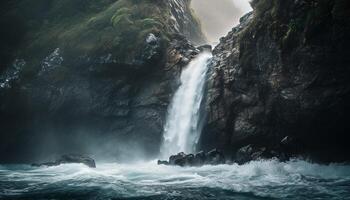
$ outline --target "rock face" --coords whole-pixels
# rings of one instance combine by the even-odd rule
[[[255,11],[242,17],[240,25],[236,27],[225,37],[221,38],[220,44],[213,50],[214,62],[209,81],[207,107],[208,116],[201,139],[201,147],[206,150],[217,147],[222,148],[236,160],[241,163],[258,158],[278,157],[282,159],[299,155],[307,157],[317,161],[339,161],[350,160],[349,150],[350,128],[348,114],[350,110],[350,38],[350,23],[349,2],[345,0],[323,0],[305,1],[256,0],[252,2]]]
[[[174,155],[170,156],[169,161],[163,161],[159,160],[157,165],[168,165],[186,167],[191,167],[195,166],[196,167],[206,165],[216,165],[225,164],[226,162],[225,157],[222,152],[216,149],[214,149],[205,154],[204,151],[202,151],[196,154],[186,154],[182,152],[181,152],[176,155]]]
[[[89,167],[92,168],[96,168],[96,166],[95,161],[91,158],[86,156],[73,154],[68,154],[70,155],[64,155],[59,158],[55,161],[53,162],[49,162],[37,164],[33,164],[31,165],[35,167],[48,166],[57,166],[63,164],[84,164]]]
[[[185,35],[190,41],[194,42],[194,44],[198,45],[205,44],[206,42],[206,38],[203,33],[202,31],[200,22],[198,21],[193,13],[191,6],[191,0],[170,0],[169,2],[171,6],[171,13],[172,17],[171,18],[173,19],[171,28],[172,27],[173,28],[175,32],[179,32]]]
[[[0,38],[1,42],[11,39],[16,40],[16,44],[8,48],[2,44],[0,78],[0,125],[2,129],[0,136],[0,162],[29,162],[33,156],[42,154],[45,149],[46,154],[64,154],[68,152],[82,152],[93,153],[103,157],[122,159],[130,159],[135,156],[152,157],[158,155],[167,108],[172,95],[178,86],[181,69],[199,52],[187,38],[195,38],[199,41],[204,41],[199,25],[189,9],[189,1],[171,0],[144,1],[114,0],[98,1],[72,0],[35,1],[26,0],[22,1],[11,1],[4,10],[1,22],[14,21],[10,28],[2,31],[7,34]],[[185,21],[178,21],[184,12],[187,16]],[[191,32],[182,23],[191,24]],[[17,37],[15,33],[23,29],[22,34]],[[179,24],[178,28],[174,29],[173,24]],[[12,60],[4,66],[6,60]]]

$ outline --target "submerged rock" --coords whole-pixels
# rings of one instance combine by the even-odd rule
[[[169,162],[167,161],[158,160],[157,163],[159,165],[169,165]]]
[[[90,158],[91,157],[80,155],[74,154],[70,154],[68,155],[64,155],[59,158],[55,161],[51,162],[39,163],[32,164],[32,166],[36,167],[47,166],[57,166],[63,164],[71,164],[75,163],[84,164],[89,167],[92,168],[96,168],[96,165],[94,159]]]

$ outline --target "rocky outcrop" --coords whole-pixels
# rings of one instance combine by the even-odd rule
[[[208,88],[207,111],[208,115],[201,139],[201,149],[221,148],[235,159],[242,163],[254,159],[261,158],[279,157],[283,159],[299,155],[318,161],[339,161],[350,160],[348,142],[350,129],[347,114],[350,110],[350,62],[349,58],[350,46],[350,32],[349,3],[345,0],[282,1],[276,0],[257,0],[252,2],[255,11],[246,15],[241,19],[241,23],[236,27],[225,37],[221,38],[220,43],[213,51],[214,57]]]
[[[16,27],[25,24],[19,47],[10,50],[13,62],[0,69],[0,124],[3,130],[0,136],[0,162],[26,162],[39,155],[46,157],[52,154],[64,154],[68,152],[87,152],[101,157],[122,160],[140,156],[151,157],[158,155],[166,112],[170,100],[179,83],[178,79],[182,68],[199,52],[183,34],[189,37],[193,32],[185,33],[188,27],[180,25],[180,29],[174,29],[173,23],[192,23],[191,28],[198,31],[192,36],[200,40],[200,28],[188,7],[188,1],[142,1],[138,2],[126,0],[89,1],[81,0],[38,1],[34,2],[26,0],[12,2],[4,15],[5,20],[10,21],[15,18],[22,22],[14,24],[16,30],[23,30]],[[186,21],[180,21],[174,10],[186,13]]]
[[[43,163],[37,164],[32,164],[33,167],[37,167],[46,166],[50,167],[53,166],[57,166],[63,164],[83,164],[91,168],[96,168],[96,166],[95,161],[91,158],[87,156],[72,154],[68,154],[70,155],[64,155],[57,159],[56,161]]]
[[[187,37],[190,41],[194,42],[194,44],[198,45],[205,44],[207,41],[205,36],[202,31],[200,22],[195,16],[192,10],[191,5],[191,0],[170,0],[171,13],[172,25],[173,31],[180,33]]]
[[[163,161],[159,160],[157,165],[168,165],[186,167],[196,167],[206,165],[216,165],[225,164],[226,162],[224,154],[220,151],[216,149],[214,149],[206,153],[203,151],[199,152],[195,154],[186,154],[182,152],[178,153],[177,155],[173,155],[169,157],[169,161]]]

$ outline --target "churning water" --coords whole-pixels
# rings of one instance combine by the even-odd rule
[[[174,96],[170,105],[168,113],[167,120],[164,130],[163,141],[161,148],[162,157],[166,158],[171,155],[181,152],[191,153],[195,151],[195,148],[199,138],[201,130],[200,123],[200,118],[201,104],[203,99],[206,76],[208,69],[208,63],[211,57],[211,53],[204,52],[195,59],[191,61],[189,65],[181,72],[181,84]]]
[[[32,199],[79,199],[90,200],[127,199],[142,200],[146,199],[163,200],[195,200],[220,199],[224,200],[287,199],[299,200],[308,199],[330,200],[337,199],[350,199],[350,166],[342,165],[319,165],[297,160],[284,163],[271,160],[269,161],[255,161],[242,166],[234,165],[205,166],[197,168],[184,168],[169,166],[159,166],[154,162],[129,165],[119,164],[98,164],[96,169],[91,169],[83,165],[77,164],[64,165],[53,167],[34,168],[27,166],[12,165],[0,166],[0,199],[19,199],[23,200]]]
[[[0,165],[0,199],[9,200],[117,200],[234,200],[286,199],[293,200],[307,200],[311,199],[326,200],[350,200],[350,165],[335,164],[331,165],[320,165],[298,160],[286,162],[281,162],[274,160],[254,161],[240,166],[236,164],[232,165],[205,166],[201,167],[182,167],[159,165],[155,162],[131,164],[123,164],[113,163],[109,164],[97,163],[97,169],[92,169],[80,164],[70,164],[51,167],[34,168],[27,165]],[[176,93],[169,109],[169,113],[164,135],[164,143],[162,147],[163,157],[182,151],[189,153],[194,151],[200,132],[199,120],[200,114],[200,107],[203,97],[205,79],[211,54],[204,53],[190,63],[181,75],[181,85]]]

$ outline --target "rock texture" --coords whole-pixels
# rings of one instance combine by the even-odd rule
[[[32,164],[33,167],[37,167],[46,166],[50,167],[51,166],[57,166],[63,164],[83,164],[91,168],[96,168],[96,166],[95,161],[91,158],[87,156],[72,154],[68,154],[70,155],[64,155],[59,158],[55,161],[53,162],[49,162],[37,164]]]
[[[350,160],[349,150],[350,128],[348,114],[350,110],[350,38],[350,23],[349,2],[345,0],[315,0],[311,1],[301,0],[296,1],[292,0],[283,1],[277,0],[256,0],[251,3],[255,10],[241,18],[241,24],[236,27],[225,37],[221,38],[220,43],[213,51],[214,60],[209,82],[207,106],[208,117],[201,140],[202,149],[221,148],[241,163],[260,157],[266,158],[277,157],[283,158],[301,155],[319,161],[341,161]]]
[[[182,152],[178,153],[177,155],[173,155],[169,157],[169,161],[163,161],[159,160],[157,165],[168,165],[186,167],[196,167],[206,165],[216,165],[225,164],[226,160],[224,154],[220,151],[216,149],[214,149],[206,153],[203,151],[199,152],[195,154],[186,154]]]
[[[195,44],[197,45],[201,45],[206,43],[206,38],[202,31],[200,22],[196,17],[193,12],[191,6],[191,0],[171,0],[169,2],[171,6],[171,18],[173,19],[171,28],[172,27],[173,28],[175,32],[179,32],[183,34],[191,41]]]
[[[10,1],[4,14],[4,21],[13,21],[17,20],[22,23],[13,24],[14,29],[1,30],[7,33],[5,38],[1,38],[1,42],[12,36],[18,40],[18,46],[8,49],[3,45],[1,51],[6,51],[6,55],[1,53],[0,88],[0,162],[23,162],[34,159],[40,160],[51,154],[63,154],[69,152],[78,152],[96,155],[107,158],[130,160],[134,157],[152,157],[158,154],[167,107],[171,97],[178,85],[178,79],[182,68],[199,52],[186,37],[203,41],[199,24],[189,9],[190,1],[170,0],[144,1],[114,0],[98,1],[75,0],[31,1]],[[24,28],[23,35],[17,36],[12,33],[20,27]],[[13,60],[4,67],[4,58]],[[191,24],[191,31],[180,23]],[[179,27],[174,29],[173,25],[178,23]]]

